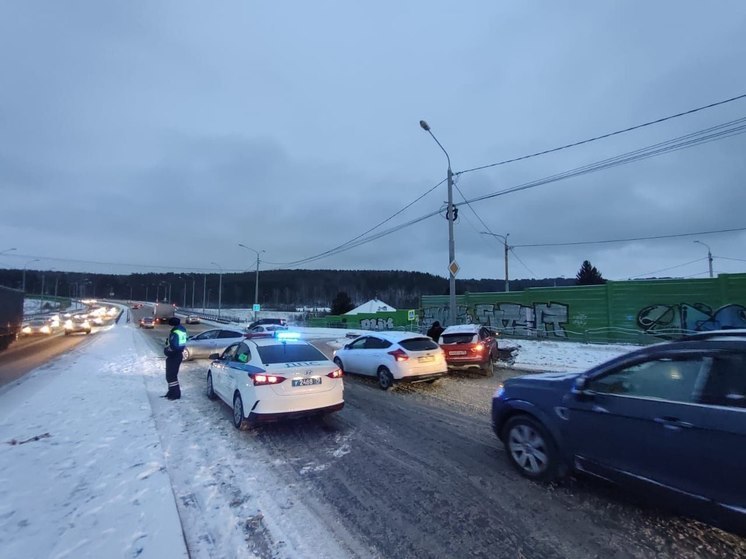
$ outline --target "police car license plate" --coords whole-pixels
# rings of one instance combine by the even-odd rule
[[[320,377],[312,377],[308,378],[292,379],[292,387],[308,386],[312,385],[321,384],[322,381]]]

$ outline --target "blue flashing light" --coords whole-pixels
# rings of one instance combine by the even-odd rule
[[[277,339],[286,341],[289,340],[298,340],[301,338],[301,334],[299,332],[277,331],[276,330],[275,335]]]

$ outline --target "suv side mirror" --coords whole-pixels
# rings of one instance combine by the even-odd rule
[[[580,376],[575,379],[571,392],[579,399],[588,399],[592,398],[592,393],[589,389],[589,382],[587,376]]]
[[[208,356],[208,358],[211,360],[217,360],[221,358],[220,354],[218,353],[213,353]]]

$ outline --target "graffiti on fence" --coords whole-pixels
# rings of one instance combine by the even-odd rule
[[[718,330],[723,329],[746,328],[746,307],[739,304],[729,304],[714,310],[706,304],[698,303],[682,303],[673,305],[659,304],[651,305],[640,310],[637,316],[637,325],[647,333],[662,337],[667,337],[685,332]]]
[[[480,304],[475,304],[472,312],[465,306],[459,306],[457,314],[459,323],[477,323],[494,328],[504,333],[519,335],[533,335],[559,337],[563,338],[567,337],[565,326],[569,319],[569,306],[561,303],[550,302],[548,303],[534,303],[530,306],[512,303]],[[429,324],[436,320],[442,323],[448,323],[448,307],[425,307],[424,312],[424,322]]]
[[[360,322],[360,329],[381,331],[386,330],[393,330],[395,326],[393,318],[373,318],[369,319],[362,319]]]

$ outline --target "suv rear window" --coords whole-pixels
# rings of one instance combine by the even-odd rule
[[[401,346],[405,349],[409,351],[423,351],[435,349],[439,348],[438,344],[433,341],[432,339],[424,337],[419,338],[412,338],[400,341],[399,344]]]
[[[462,344],[475,342],[474,341],[475,334],[471,333],[454,333],[452,334],[448,334],[442,335],[443,344]]]
[[[276,344],[278,345],[262,346],[258,347],[259,356],[264,364],[270,364],[300,362],[311,361],[325,361],[328,359],[316,348],[307,344]]]

